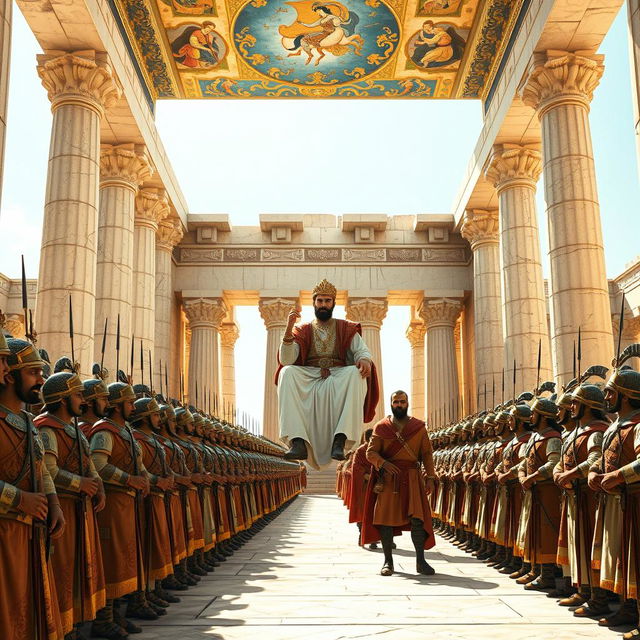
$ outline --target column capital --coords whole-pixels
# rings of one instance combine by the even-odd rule
[[[139,190],[136,200],[136,205],[135,218],[134,222],[135,226],[146,226],[152,228],[156,233],[159,223],[168,216],[170,209],[165,190],[160,188],[145,188]]]
[[[233,348],[240,334],[238,325],[235,323],[224,323],[220,326],[219,330],[221,346],[226,347]]]
[[[156,238],[156,247],[166,251],[171,252],[176,245],[180,242],[183,236],[183,232],[181,224],[179,220],[175,218],[166,218],[159,222]]]
[[[420,321],[412,321],[408,327],[405,334],[412,348],[424,348],[424,340],[426,333],[426,325]]]
[[[580,105],[588,110],[595,90],[604,72],[603,55],[586,52],[547,51],[546,54],[534,54],[530,67],[520,90],[523,103],[537,110],[539,118],[552,108],[561,104],[569,104]]]
[[[388,311],[388,303],[386,298],[348,298],[346,306],[346,317],[348,320],[360,323],[364,327],[371,327],[380,329]]]
[[[298,303],[296,298],[279,298],[261,298],[259,301],[259,308],[260,314],[268,330],[277,327],[286,327],[288,320],[288,316],[291,310],[295,308]]]
[[[497,209],[485,210],[475,209],[465,210],[464,220],[461,229],[462,236],[470,242],[473,251],[486,244],[497,244],[499,239],[499,218]]]
[[[542,156],[537,145],[524,145],[505,143],[506,144],[495,145],[485,170],[485,177],[492,182],[499,193],[507,188],[517,186],[526,186],[535,190],[537,181],[542,171]]]
[[[449,327],[453,329],[462,309],[462,304],[460,300],[448,298],[430,299],[426,297],[418,311],[419,316],[424,320],[427,331],[432,328],[439,326]]]
[[[214,329],[219,329],[224,319],[227,315],[228,309],[222,298],[194,298],[184,300],[184,308],[191,330],[200,327],[208,327]]]
[[[101,118],[105,110],[113,106],[121,97],[122,91],[109,62],[107,54],[90,50],[74,52],[55,52],[37,55],[37,71],[39,76],[51,102],[53,111],[66,104],[73,104],[93,109]]]
[[[119,144],[121,145],[102,144],[100,151],[100,186],[105,187],[111,185],[124,186],[136,191],[141,184],[152,175],[153,169],[144,145],[131,143]]]

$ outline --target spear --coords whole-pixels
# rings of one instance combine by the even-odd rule
[[[34,330],[33,313],[31,309],[29,309],[29,330],[30,338],[31,340],[34,345],[36,344],[36,334]]]
[[[495,385],[496,387],[495,380],[495,374],[493,375],[492,384],[492,407],[495,407]]]
[[[120,314],[118,314],[117,319],[117,323],[116,346],[116,380],[118,379],[119,365],[120,343]]]
[[[576,343],[574,339],[573,346],[573,372],[572,379],[576,379],[577,378],[576,367]]]
[[[183,373],[181,370],[180,375],[180,396],[181,402],[183,405],[184,401],[184,380]]]
[[[24,257],[22,254],[21,259],[21,267],[22,271],[21,275],[22,279],[21,281],[22,289],[22,305],[24,317],[25,333],[25,337],[30,340],[30,334],[28,320],[28,303],[27,290],[25,269],[24,262]]]
[[[108,319],[106,317],[105,320],[101,350],[100,374],[102,376],[103,374],[104,358],[106,346],[107,328]],[[116,373],[117,375],[117,370]]]
[[[623,331],[624,319],[625,294],[623,291],[622,297],[620,313],[619,324],[619,329],[617,345],[616,358],[616,368],[618,365],[618,361],[620,356],[622,335]]]
[[[160,358],[159,363],[160,373],[159,377],[160,389],[160,394],[163,398],[163,389],[162,370],[162,362]]]
[[[485,378],[484,387],[484,405],[483,409],[486,410],[487,410],[487,383]]]
[[[513,365],[513,377],[512,375],[513,381],[512,379],[513,385],[513,399],[515,403],[516,395],[516,372],[517,374],[516,367],[516,361],[514,358]]]
[[[148,353],[149,371],[150,383],[150,387],[151,397],[153,397],[153,375],[152,362],[151,351],[149,348]]]
[[[134,359],[134,351],[135,335],[132,335],[131,343],[130,360],[130,382],[132,385],[133,381]]]
[[[140,359],[141,379],[141,383],[143,387],[144,385],[144,367],[143,346],[143,342],[141,338],[140,340]]]
[[[581,374],[581,369],[582,349],[581,328],[579,325],[578,332],[578,336],[577,359],[577,376],[579,377]]]
[[[197,410],[199,410],[198,397],[198,383],[196,379],[195,384],[195,406]]]
[[[540,381],[541,359],[541,339],[539,339],[538,353],[537,364],[537,369],[536,386],[535,391],[537,394],[537,390],[539,387]]]
[[[165,390],[168,398],[170,394],[169,390],[168,379],[167,364],[165,361]]]

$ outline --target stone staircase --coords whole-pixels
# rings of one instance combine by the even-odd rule
[[[337,462],[333,461],[331,466],[321,471],[317,471],[307,467],[307,485],[306,494],[315,495],[331,495],[335,494],[336,472]]]

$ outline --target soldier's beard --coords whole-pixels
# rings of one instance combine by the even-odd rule
[[[408,406],[407,408],[401,407],[392,407],[392,412],[395,418],[401,420],[399,419],[403,419],[407,416],[408,410]]]
[[[316,318],[322,321],[326,321],[332,317],[333,309],[319,308],[315,308],[314,311]]]

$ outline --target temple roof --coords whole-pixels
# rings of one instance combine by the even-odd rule
[[[501,63],[527,11],[528,0],[287,0],[110,0],[110,5],[151,100],[167,98],[387,98],[486,99],[502,69]]]

